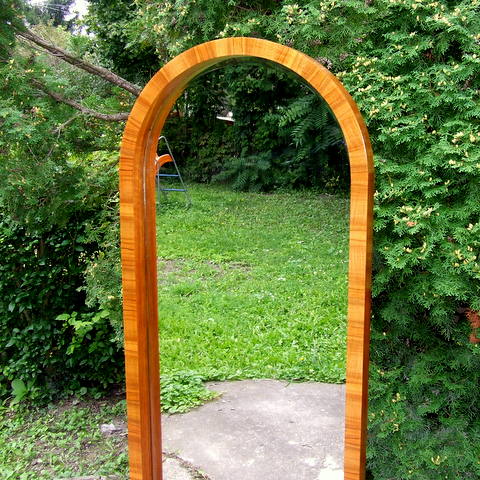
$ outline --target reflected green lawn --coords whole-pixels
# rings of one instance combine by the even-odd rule
[[[316,195],[310,192],[263,194],[231,192],[218,187],[197,185],[189,188],[194,202],[188,210],[172,199],[159,205],[157,223],[161,360],[163,372],[194,371],[208,379],[260,377],[333,382],[345,381],[345,365],[348,246],[348,201],[337,197]]]

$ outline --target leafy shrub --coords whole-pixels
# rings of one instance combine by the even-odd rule
[[[224,170],[213,178],[214,181],[225,181],[229,183],[232,189],[236,190],[257,192],[261,190],[271,190],[275,183],[272,167],[273,160],[272,153],[268,151],[248,156],[232,157],[226,160]]]
[[[3,87],[0,93],[0,253],[2,260],[0,267],[0,394],[2,399],[13,393],[16,400],[24,399],[47,400],[57,395],[74,392],[97,394],[122,378],[123,360],[113,325],[115,314],[118,322],[119,297],[113,302],[110,294],[104,298],[91,286],[95,261],[113,243],[118,244],[117,229],[117,181],[116,170],[118,138],[121,126],[110,123],[98,131],[99,121],[73,113],[67,105],[59,104],[33,87],[31,77],[41,78],[45,85],[85,104],[107,110],[118,108],[127,96],[99,81],[93,83],[89,77],[45,54],[30,55],[23,45],[8,44],[8,60],[0,64],[0,74]],[[83,55],[89,44],[87,37],[78,42],[62,28],[36,24],[35,30],[63,47]],[[100,149],[114,149],[116,153],[88,153]]]
[[[47,167],[43,170],[30,169],[11,157],[2,164],[2,203],[4,208],[0,220],[0,336],[0,397],[10,394],[11,381],[15,397],[44,400],[60,393],[98,393],[121,379],[123,368],[121,350],[115,341],[108,309],[89,308],[85,305],[84,276],[90,261],[98,255],[99,241],[102,233],[111,229],[110,224],[99,229],[94,240],[88,231],[98,220],[115,184],[115,165],[91,156],[83,166],[78,159],[71,159],[67,162],[57,159],[57,167],[49,177]],[[46,165],[55,165],[53,160]],[[25,198],[25,205],[19,198]],[[39,208],[32,207],[36,202]]]

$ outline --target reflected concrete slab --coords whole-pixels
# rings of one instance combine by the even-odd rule
[[[272,380],[247,380],[231,382],[213,382],[208,384],[209,388],[223,394],[219,398],[186,414],[162,415],[163,451],[173,452],[205,473],[213,480],[318,480],[343,480],[343,447],[345,386],[319,383],[289,383]]]

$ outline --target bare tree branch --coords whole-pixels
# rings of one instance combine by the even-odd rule
[[[65,122],[54,129],[52,133],[57,134],[59,135],[64,129],[80,116],[78,113],[74,115]]]
[[[106,121],[126,121],[130,113],[124,112],[113,114],[106,114],[87,108],[75,101],[64,97],[61,95],[48,89],[43,83],[35,79],[32,79],[32,84],[58,102],[66,104],[78,110],[82,113],[86,115],[91,116],[98,119]]]
[[[21,37],[39,46],[52,55],[74,66],[99,77],[131,93],[136,96],[140,96],[141,88],[105,68],[91,64],[91,63],[76,57],[75,56],[45,40],[28,29],[23,30],[16,30],[16,35]]]

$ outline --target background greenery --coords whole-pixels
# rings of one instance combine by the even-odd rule
[[[141,85],[169,59],[189,47],[212,38],[245,35],[267,38],[296,48],[317,59],[341,79],[358,104],[368,124],[375,153],[376,180],[374,290],[370,383],[369,470],[376,479],[479,478],[479,351],[469,340],[470,328],[464,313],[479,310],[479,177],[480,1],[377,0],[263,1],[178,0],[165,2],[93,0],[85,25],[94,36],[87,37],[70,25],[71,33],[55,26],[47,8],[29,19],[33,29],[82,58],[104,65]],[[59,381],[53,357],[81,341],[90,346],[120,337],[114,176],[101,177],[118,146],[122,126],[79,114],[39,92],[31,81],[39,78],[51,89],[73,96],[88,106],[111,113],[129,109],[133,98],[123,90],[82,73],[17,41],[13,47],[15,25],[22,23],[12,2],[2,0],[0,37],[2,89],[0,93],[0,189],[2,244],[6,256],[0,307],[0,340],[6,353],[0,362],[1,395],[11,394],[10,382],[17,378],[17,397],[49,397],[51,384],[59,391],[99,390],[101,383],[122,378],[115,368],[105,368],[105,378],[90,384],[74,369]],[[324,191],[345,191],[348,180],[340,139],[326,109],[303,87],[292,88],[287,76],[241,64],[201,77],[179,101],[166,129],[194,180],[225,182],[237,189],[270,190],[313,186]],[[24,338],[32,353],[45,338],[53,339],[46,366],[19,347]],[[38,246],[45,241],[59,265],[41,272]],[[237,122],[230,129],[214,119],[225,110],[233,110]],[[48,297],[48,290],[58,289],[58,278],[68,278],[60,296]],[[13,323],[19,325],[18,340],[9,345]],[[41,325],[50,333],[29,334],[33,324]],[[72,348],[71,357],[84,361],[79,349]],[[79,321],[88,324],[90,339],[78,325]],[[27,276],[16,286],[17,271]],[[19,245],[19,231],[28,241]],[[118,354],[118,342],[109,342]],[[53,262],[46,252],[45,262]]]

